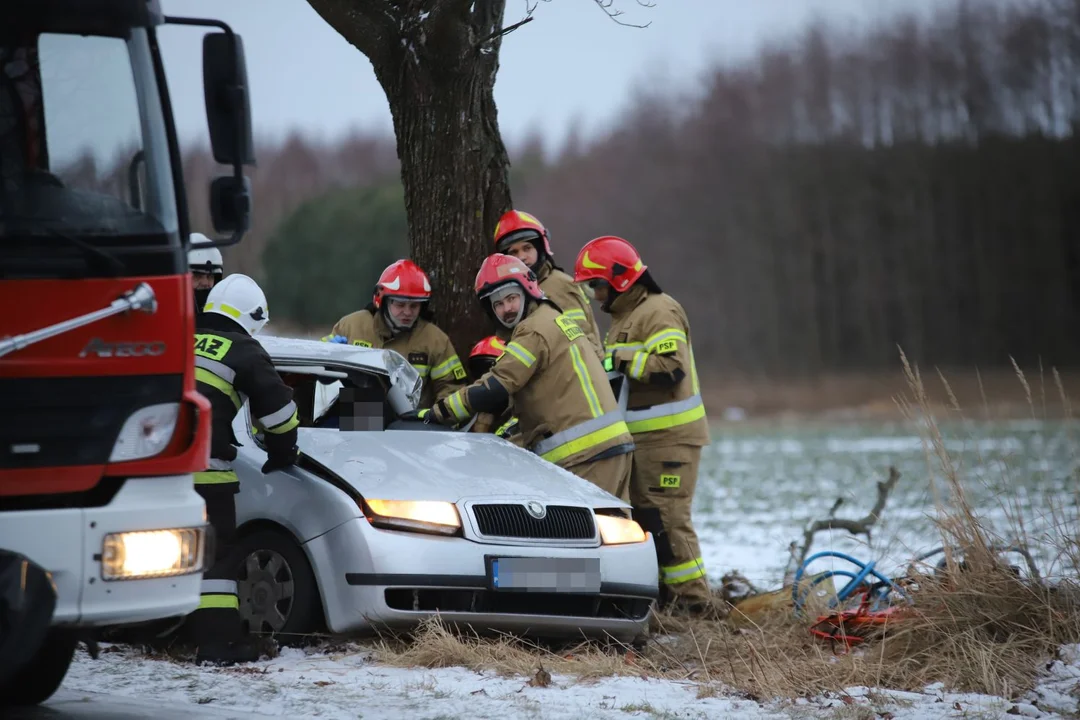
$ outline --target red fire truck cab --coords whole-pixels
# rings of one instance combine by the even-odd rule
[[[193,350],[195,307],[187,260],[189,221],[181,159],[157,34],[163,23],[215,27],[203,39],[203,77],[211,142],[216,161],[233,167],[209,187],[214,230],[230,237],[216,245],[237,243],[250,223],[250,195],[241,166],[254,164],[245,66],[241,40],[221,21],[165,17],[157,0],[4,0],[0,5],[0,704],[35,704],[48,698],[63,680],[81,633],[93,628],[184,616],[197,608],[209,541],[204,502],[195,491],[192,473],[207,468],[211,407],[196,391]],[[39,600],[55,604],[39,642],[27,644],[27,608]],[[49,598],[32,598],[28,578],[34,570],[46,573]]]

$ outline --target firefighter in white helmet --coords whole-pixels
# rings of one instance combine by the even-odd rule
[[[235,494],[239,492],[239,478],[231,466],[238,453],[231,423],[246,401],[268,458],[262,468],[263,474],[286,468],[296,462],[299,419],[291,388],[282,380],[265,349],[254,337],[270,319],[266,299],[259,285],[247,275],[233,273],[211,289],[203,313],[198,319],[194,345],[197,391],[211,402],[212,433],[209,465],[205,471],[195,473],[195,488],[206,501],[208,518],[215,531],[217,552],[203,578],[201,604],[189,618],[191,635],[198,646],[197,660],[223,664],[253,661],[260,656],[253,638],[244,636],[237,595],[237,586],[230,562],[236,528]]]
[[[188,254],[189,269],[192,275],[192,281],[194,292],[195,311],[197,316],[201,314],[210,291],[223,277],[223,259],[220,250],[214,247],[207,248],[199,246],[208,244],[212,242],[206,235],[199,233],[190,233],[190,248]]]

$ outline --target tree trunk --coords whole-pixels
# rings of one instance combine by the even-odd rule
[[[412,259],[428,272],[433,286],[433,306],[439,326],[448,333],[459,354],[464,356],[474,342],[494,331],[473,294],[474,278],[483,259],[493,251],[493,233],[499,217],[512,206],[508,179],[509,161],[498,127],[493,91],[497,71],[505,0],[445,0],[435,3],[413,1],[392,4],[378,0],[308,0],[315,10],[371,61],[392,113],[404,191]]]

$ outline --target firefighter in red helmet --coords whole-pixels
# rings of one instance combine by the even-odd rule
[[[467,380],[466,371],[448,336],[433,323],[428,303],[431,296],[431,284],[425,272],[411,260],[403,259],[390,264],[382,273],[376,285],[372,303],[365,308],[342,317],[322,340],[372,348],[383,348],[396,351],[415,367],[423,379],[422,403],[427,405],[445,397],[463,386]]]
[[[711,597],[697,536],[690,516],[702,447],[709,443],[709,432],[693,356],[689,323],[683,307],[656,284],[635,248],[623,238],[607,236],[594,239],[582,247],[575,264],[575,281],[589,283],[604,311],[611,314],[612,324],[605,339],[607,366],[627,376],[630,387],[625,418],[635,444],[630,496],[635,515],[644,528],[654,533],[666,604],[673,605],[675,610],[697,613],[711,610]]]
[[[519,259],[535,273],[541,289],[564,313],[579,325],[598,355],[603,358],[603,349],[598,328],[589,299],[584,292],[562,269],[555,265],[548,232],[538,219],[528,213],[511,209],[501,217],[496,227],[494,238],[496,252],[510,255]]]
[[[627,499],[633,445],[600,359],[592,351],[581,328],[544,295],[534,274],[522,261],[506,255],[493,254],[485,260],[475,279],[475,293],[493,323],[511,331],[510,339],[490,370],[471,385],[452,394],[417,414],[426,422],[434,421],[449,425],[461,424],[477,413],[502,413],[511,402],[519,421],[522,446],[620,498]]]
[[[493,334],[482,339],[473,346],[468,359],[469,372],[472,379],[479,379],[491,370],[497,360],[505,351],[506,343]],[[518,420],[513,415],[513,408],[509,407],[499,416],[491,413],[478,413],[476,421],[470,431],[482,433],[490,432],[516,443],[520,443],[520,436],[517,432],[518,428]]]

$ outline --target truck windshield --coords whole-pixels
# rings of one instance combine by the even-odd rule
[[[33,265],[35,276],[70,275],[73,258],[86,263],[82,275],[94,274],[94,267],[109,275],[122,274],[121,268],[141,274],[172,274],[176,269],[139,259],[140,251],[162,257],[163,247],[179,247],[177,206],[163,112],[147,30],[135,27],[126,38],[46,33],[14,41],[6,34],[0,35],[0,254],[2,275],[11,267]]]

